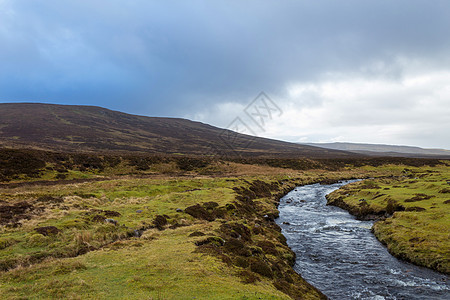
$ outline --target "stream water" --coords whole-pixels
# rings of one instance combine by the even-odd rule
[[[333,206],[326,206],[325,195],[352,181],[328,185],[317,184],[298,187],[281,199],[279,208],[280,216],[276,221],[280,225],[290,247],[297,255],[295,269],[302,277],[315,286],[331,299],[450,299],[450,277],[436,272],[401,261],[390,255],[387,250],[374,236],[370,230],[373,222],[357,220],[346,211]]]

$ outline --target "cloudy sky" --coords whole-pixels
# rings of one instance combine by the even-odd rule
[[[319,142],[344,141],[412,145],[450,149],[450,0],[376,0],[268,1],[236,0],[218,1],[83,0],[0,0],[0,102],[36,102],[95,105],[140,115],[184,117],[226,128],[237,116],[258,135],[296,142]],[[245,109],[263,90],[283,113],[275,114],[260,128],[244,113]]]

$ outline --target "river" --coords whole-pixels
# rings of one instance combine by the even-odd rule
[[[390,255],[386,248],[374,237],[370,230],[374,222],[357,220],[345,210],[332,206],[326,206],[327,201],[325,195],[352,181],[348,181],[340,183],[327,185],[314,184],[298,187],[281,199],[279,208],[280,216],[277,220],[287,240],[288,244],[297,256],[294,268],[302,277],[315,286],[331,299],[440,299],[450,299],[450,277],[445,275],[401,261]]]

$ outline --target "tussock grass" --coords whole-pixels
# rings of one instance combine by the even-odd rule
[[[365,166],[355,169],[345,167],[331,171],[319,168],[312,170],[293,170],[277,162],[253,164],[237,162],[209,162],[205,165],[201,160],[128,159],[110,160],[106,158],[90,160],[88,164],[83,162],[86,157],[73,157],[64,161],[70,163],[66,172],[59,172],[62,165],[58,160],[39,176],[53,180],[50,185],[48,181],[0,186],[0,205],[13,205],[24,201],[28,203],[20,220],[10,220],[0,225],[0,293],[4,299],[31,298],[66,298],[184,299],[188,296],[200,299],[286,299],[290,298],[315,299],[322,298],[321,294],[303,280],[290,268],[295,259],[273,219],[277,216],[276,206],[280,196],[296,185],[334,181],[340,179],[376,177],[382,175],[401,175],[404,167],[396,166],[373,168]],[[59,229],[54,234],[42,235],[35,228],[52,227]],[[68,174],[69,180],[55,181],[54,172]],[[189,213],[189,207],[195,207],[201,214]],[[22,177],[11,181],[39,180]],[[440,214],[433,214],[432,219],[441,220]],[[375,196],[378,189],[366,194]],[[437,186],[436,193],[443,189]]]

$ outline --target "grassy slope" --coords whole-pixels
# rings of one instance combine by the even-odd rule
[[[65,171],[66,179],[86,179],[86,181],[56,181],[58,166],[44,169],[32,176],[18,176],[9,183],[0,186],[0,206],[14,206],[24,201],[33,206],[16,215],[28,217],[0,224],[0,267],[6,271],[0,272],[0,294],[7,299],[36,298],[117,298],[184,299],[189,295],[198,299],[282,299],[291,297],[305,299],[322,297],[319,292],[301,279],[290,267],[293,257],[276,225],[263,215],[277,216],[276,204],[280,195],[296,185],[338,179],[390,175],[400,176],[404,166],[356,167],[352,166],[331,172],[322,170],[296,171],[289,169],[228,162],[214,163],[189,171],[179,169],[180,165],[170,161],[154,163],[143,172],[129,164],[120,163],[111,167],[82,169],[75,163],[62,165],[76,167]],[[176,210],[199,204],[203,206],[211,200],[226,211],[213,220],[207,221]],[[36,232],[35,227],[54,226],[61,232],[45,236]],[[159,230],[153,224],[157,215],[167,215],[168,223]],[[102,221],[113,211],[118,222],[118,227]],[[53,180],[32,185],[27,182],[43,179]],[[133,237],[134,229],[141,229],[141,238]],[[203,232],[204,236],[188,236],[195,232]],[[221,211],[207,209],[210,214]],[[11,227],[18,222],[20,227]],[[230,203],[234,208],[226,209]]]
[[[272,221],[261,219],[264,214],[276,215],[276,200],[278,193],[285,192],[295,185],[316,182],[329,178],[333,179],[366,176],[381,172],[362,170],[324,173],[320,170],[304,172],[267,167],[229,163],[221,167],[223,172],[230,172],[233,176],[216,178],[204,176],[187,177],[159,175],[148,178],[138,178],[127,176],[81,183],[57,183],[53,185],[31,185],[3,187],[0,191],[1,205],[13,205],[25,201],[34,207],[24,214],[30,218],[19,220],[21,227],[0,226],[0,265],[4,271],[0,275],[0,293],[5,298],[52,298],[56,297],[79,298],[116,298],[185,299],[188,295],[200,299],[282,299],[292,297],[317,299],[322,297],[320,293],[295,274],[287,263],[292,261],[293,257]],[[197,248],[195,242],[204,241],[209,237],[221,237],[229,241],[233,239],[221,228],[223,224],[231,226],[237,231],[242,224],[250,230],[250,239],[241,246],[252,253],[250,258],[245,254],[234,255],[233,249],[211,243]],[[221,208],[232,203],[236,208],[213,221],[202,220],[175,209],[215,201]],[[255,193],[250,199],[251,207],[237,200],[240,194],[244,199],[255,181],[276,183],[268,196],[264,190]],[[118,226],[95,221],[96,215],[106,219],[105,211],[113,211],[121,215],[112,217],[118,222]],[[54,235],[45,236],[36,232],[35,227],[54,226],[62,231]],[[156,215],[166,215],[169,223],[160,230],[153,228]],[[252,266],[261,262],[269,267],[269,274]],[[143,229],[141,238],[133,237],[134,229]],[[197,230],[206,236],[194,237],[188,236]]]
[[[43,195],[64,200],[60,203],[47,203],[45,211],[33,212],[30,220],[23,220],[20,228],[3,228],[1,258],[3,265],[28,264],[41,256],[72,256],[87,246],[97,250],[76,258],[46,260],[30,267],[20,268],[2,274],[1,294],[6,297],[26,296],[47,297],[117,297],[126,296],[136,298],[146,297],[179,298],[190,294],[199,298],[223,298],[240,296],[244,297],[283,298],[288,297],[278,291],[266,280],[249,285],[244,284],[236,275],[237,271],[228,267],[215,257],[193,252],[197,238],[187,235],[198,230],[213,236],[220,223],[197,220],[184,213],[176,212],[176,208],[184,208],[188,206],[213,200],[221,206],[234,200],[234,182],[223,179],[200,179],[182,180],[175,178],[160,179],[126,179],[71,185],[59,185],[48,187],[36,186],[3,191],[2,199],[8,199],[9,204],[26,199],[31,202]],[[187,226],[161,231],[149,227],[140,239],[127,236],[130,230],[147,226],[157,214],[167,214],[171,223],[179,222]],[[120,226],[92,222],[91,209],[111,210],[120,213],[121,217],[115,217]],[[39,226],[55,226],[63,231],[55,236],[44,237],[32,230]]]
[[[447,165],[433,168],[427,167],[403,169],[403,176],[390,178],[367,180],[346,186],[328,196],[329,203],[343,207],[360,217],[369,217],[382,219],[374,224],[373,230],[378,239],[387,245],[389,251],[397,257],[449,274],[450,270],[450,237],[449,233],[450,223],[450,169]]]

